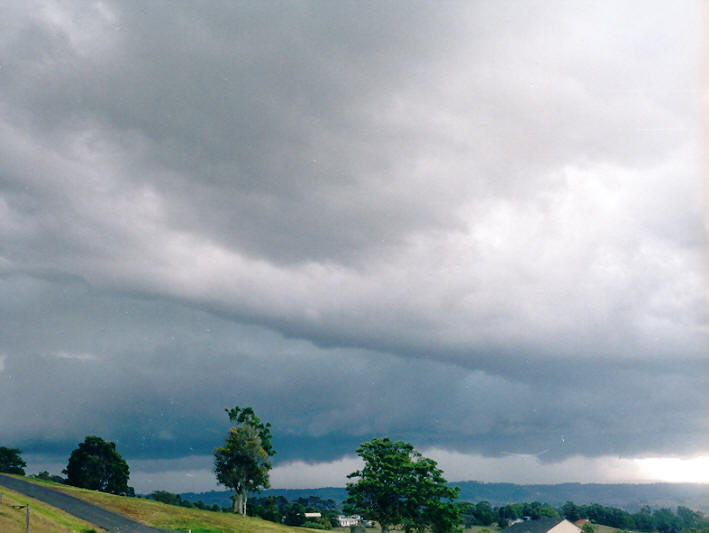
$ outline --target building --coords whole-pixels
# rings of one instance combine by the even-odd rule
[[[566,519],[558,518],[548,518],[536,520],[531,520],[517,523],[503,530],[501,533],[580,533],[581,529]]]
[[[339,527],[347,527],[359,524],[361,520],[361,516],[359,515],[345,516],[343,515],[339,515],[335,518],[338,519]]]
[[[321,518],[322,516],[323,515],[319,512],[305,512],[304,515],[305,518]]]

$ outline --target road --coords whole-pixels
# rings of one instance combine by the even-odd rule
[[[70,514],[103,528],[112,533],[180,533],[174,531],[155,528],[138,523],[124,516],[107,510],[51,488],[0,474],[0,485],[46,503],[63,510]]]

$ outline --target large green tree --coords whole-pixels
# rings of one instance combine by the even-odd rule
[[[129,466],[116,449],[115,443],[106,441],[97,436],[87,436],[71,454],[67,467],[63,472],[67,477],[67,484],[74,486],[116,494],[128,494],[131,490],[127,484],[129,477]]]
[[[350,479],[357,478],[356,482],[347,483],[348,497],[346,501],[347,510],[377,521],[384,533],[388,532],[392,526],[399,526],[407,532],[423,531],[429,528],[436,533],[443,533],[453,530],[459,522],[459,513],[453,502],[460,490],[448,486],[434,460],[424,457],[408,443],[401,441],[392,441],[387,438],[378,438],[363,444],[356,450],[365,463],[363,468],[348,475]]]
[[[3,447],[5,446],[0,446],[0,472],[23,475],[25,475],[24,467],[26,467],[25,461],[20,457],[21,449]]]
[[[270,457],[276,454],[271,442],[270,423],[263,423],[255,414],[252,408],[248,407],[242,409],[237,406],[232,409],[226,409],[230,420],[234,425],[227,435],[225,444],[215,450],[215,472],[220,483],[234,490],[233,500],[235,512],[246,515],[247,493],[269,487],[269,472],[271,468]]]

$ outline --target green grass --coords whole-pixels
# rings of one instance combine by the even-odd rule
[[[61,510],[29,497],[1,486],[0,493],[2,493],[2,503],[0,503],[0,530],[4,533],[26,533],[26,510],[15,508],[18,506],[30,504],[30,525],[32,533],[81,533],[92,529],[98,532],[105,532],[102,528],[73,516]]]
[[[230,513],[225,513],[173,506],[147,499],[123,497],[30,478],[20,478],[31,482],[51,487],[83,500],[100,506],[128,517],[136,521],[150,526],[187,532],[190,528],[193,533],[303,533],[309,531],[322,531],[305,528],[298,528],[275,523],[252,517],[244,517]]]
[[[621,530],[620,528],[617,528],[593,523],[592,525],[594,529],[594,533],[614,533]],[[640,533],[629,530],[622,530],[628,533]]]

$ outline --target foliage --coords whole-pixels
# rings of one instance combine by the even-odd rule
[[[129,466],[117,451],[115,443],[105,441],[101,438],[96,436],[87,436],[71,454],[67,467],[63,472],[67,475],[66,483],[73,486],[122,495],[128,494],[133,491],[127,485],[129,477]]]
[[[252,427],[257,431],[258,435],[261,440],[261,444],[268,456],[272,456],[276,453],[272,446],[271,440],[272,436],[270,431],[271,423],[263,423],[256,415],[251,407],[247,407],[242,409],[237,406],[231,409],[225,409],[231,422],[240,425],[247,425]]]
[[[42,471],[37,474],[31,477],[45,481],[51,481],[57,483],[62,483],[62,484],[66,483],[66,479],[60,476],[56,475],[50,475],[48,471]]]
[[[333,528],[329,521],[326,521],[318,519],[308,519],[303,523],[302,527],[314,529],[325,530],[329,530]]]
[[[304,515],[306,511],[304,506],[297,502],[287,507],[286,512],[284,519],[284,523],[287,525],[296,526],[302,526],[305,522],[305,517]]]
[[[452,503],[459,489],[448,487],[435,461],[424,457],[408,443],[381,437],[362,444],[357,451],[364,462],[364,468],[347,476],[359,480],[347,484],[348,497],[346,501],[346,512],[357,513],[379,522],[382,532],[386,533],[391,526],[400,526],[406,531],[422,530],[429,526],[437,532],[449,531],[458,524],[458,510]]]
[[[583,524],[582,528],[581,528],[583,533],[595,533],[595,528],[592,524],[587,522]]]
[[[602,524],[623,531],[635,531],[669,533],[677,533],[694,529],[701,529],[706,520],[701,513],[694,511],[685,507],[679,506],[675,514],[670,508],[663,508],[652,510],[646,506],[636,513],[631,514],[624,510],[599,504],[583,505],[578,506],[568,500],[560,509],[561,515],[571,521],[575,521],[581,518],[585,518],[596,524]]]
[[[194,508],[202,510],[208,510],[216,512],[221,512],[222,508],[218,505],[215,504],[210,506],[206,504],[201,500],[195,502],[185,499],[183,499],[181,495],[162,490],[157,490],[148,495],[148,498],[165,504],[188,508]]]
[[[465,526],[468,527],[475,525],[482,526],[489,526],[500,519],[497,512],[492,508],[489,502],[485,501],[482,501],[477,503],[465,502],[460,502],[456,504],[459,510]]]
[[[3,447],[5,446],[0,446],[0,472],[21,475],[25,475],[24,467],[26,467],[26,462],[19,456],[22,452],[20,449]]]
[[[288,504],[287,500],[281,496],[278,498],[272,496],[265,498],[251,498],[251,504],[247,511],[250,516],[257,516],[265,520],[268,520],[274,522],[280,522],[285,512],[285,508]]]
[[[247,492],[258,491],[269,486],[269,471],[271,467],[270,457],[275,454],[271,442],[270,424],[261,422],[250,407],[242,409],[237,406],[231,410],[226,409],[231,422],[237,424],[230,429],[224,446],[217,448],[214,453],[215,457],[215,471],[219,482],[235,491],[233,498],[235,512],[246,515]]]
[[[340,513],[336,502],[332,499],[325,500],[317,496],[300,497],[291,503],[283,496],[273,497],[252,498],[247,512],[249,516],[256,516],[274,522],[283,522],[284,524],[319,529],[330,529],[338,524],[336,517]],[[304,513],[321,512],[321,518],[306,517]]]
[[[148,495],[148,498],[164,503],[171,505],[183,506],[183,501],[180,495],[172,493],[162,490],[157,490]],[[192,505],[185,505],[186,507],[190,507]]]

